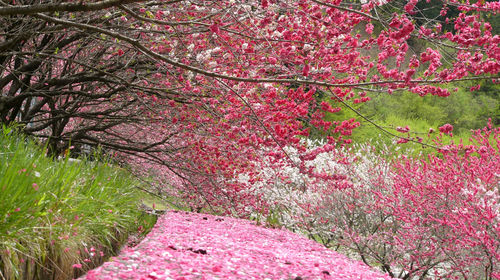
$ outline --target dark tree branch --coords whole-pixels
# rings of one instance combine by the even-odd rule
[[[126,4],[143,2],[146,0],[106,0],[93,3],[88,3],[81,1],[74,3],[53,3],[33,5],[6,6],[0,7],[0,16],[21,15],[29,15],[38,13],[53,12],[86,12],[102,10],[117,6]]]

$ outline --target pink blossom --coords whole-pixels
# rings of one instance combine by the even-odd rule
[[[373,33],[374,25],[370,23],[368,23],[365,27],[365,30],[368,34],[372,34]]]
[[[401,144],[409,142],[409,140],[405,138],[399,138],[396,142],[397,144]]]
[[[450,134],[452,132],[453,128],[454,127],[450,124],[446,124],[444,125],[440,127],[439,126],[439,131],[442,133],[446,134]]]
[[[74,268],[78,268],[78,269],[82,268],[82,264],[73,264],[72,267]]]
[[[276,64],[277,63],[277,59],[274,57],[269,57],[268,60],[268,62],[272,65]]]
[[[219,25],[220,24],[215,23],[211,25],[210,28],[211,31],[217,34],[218,33],[220,32]]]
[[[408,125],[404,127],[397,127],[396,129],[398,132],[405,133],[409,132],[410,130],[409,126]]]
[[[302,75],[307,77],[309,75],[310,67],[308,64],[305,64],[303,68]]]
[[[300,235],[284,230],[265,228],[256,225],[251,221],[232,218],[176,211],[172,211],[159,218],[156,225],[146,238],[137,247],[124,249],[118,257],[96,269],[88,272],[83,278],[88,280],[103,279],[221,279],[294,279],[298,277],[305,279],[392,279],[388,276],[372,270],[361,262],[352,260]]]

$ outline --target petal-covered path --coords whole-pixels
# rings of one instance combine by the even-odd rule
[[[171,211],[160,217],[156,225],[146,238],[137,247],[124,249],[120,255],[96,269],[88,272],[82,279],[251,279],[370,279],[382,280],[392,278],[372,270],[360,262],[354,261],[302,236],[288,231],[261,227],[250,221],[232,218],[175,211]]]

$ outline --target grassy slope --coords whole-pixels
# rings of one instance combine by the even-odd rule
[[[407,92],[398,92],[391,95],[385,93],[371,94],[372,100],[364,104],[350,104],[368,118],[392,133],[402,136],[408,135],[396,132],[398,126],[402,127],[409,126],[411,130],[411,137],[422,137],[426,143],[433,144],[428,136],[429,128],[433,128],[435,132],[430,138],[435,138],[439,127],[447,123],[454,125],[453,138],[446,136],[443,140],[444,144],[453,141],[457,143],[461,140],[468,145],[472,129],[478,129],[484,127],[490,117],[494,125],[500,125],[500,102],[498,92],[500,85],[494,84],[490,81],[481,82],[481,90],[472,92],[469,89],[474,83],[459,83],[445,86],[452,92],[450,96],[445,98],[428,95],[423,97]],[[364,120],[341,104],[342,112],[327,115],[325,120],[334,121],[356,118],[362,125],[354,130],[353,135],[348,137],[356,143],[362,143],[369,142],[374,145],[388,145],[396,141],[394,137],[385,133]],[[432,149],[423,147],[419,144],[407,143],[399,146],[404,149],[408,149],[409,153],[430,152]],[[315,131],[313,137],[323,138],[323,134]],[[334,107],[340,105],[333,102]]]
[[[58,161],[45,157],[43,152],[33,142],[14,135],[11,130],[4,128],[0,135],[0,279],[70,279],[99,264],[117,251],[126,241],[129,234],[148,231],[155,222],[155,216],[145,215],[139,208],[136,202],[149,198],[132,186],[139,183],[126,171],[106,163],[99,163],[86,161],[74,162],[67,160]]]

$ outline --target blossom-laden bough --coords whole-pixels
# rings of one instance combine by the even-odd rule
[[[495,80],[499,78],[500,38],[487,18],[500,12],[499,2],[423,1],[253,0],[151,1],[140,0],[64,1],[10,0],[0,6],[1,41],[0,48],[0,123],[22,123],[24,132],[43,139],[52,154],[61,154],[73,145],[76,154],[90,146],[101,146],[120,155],[120,159],[148,171],[156,169],[166,183],[173,184],[176,192],[194,208],[209,207],[218,211],[223,210],[239,216],[247,216],[253,211],[264,211],[268,206],[260,197],[245,191],[250,185],[232,183],[235,175],[259,169],[264,157],[287,158],[284,147],[290,146],[302,153],[307,149],[299,141],[318,131],[325,137],[323,151],[346,144],[350,134],[360,123],[353,119],[328,121],[323,117],[346,109],[346,104],[368,102],[373,95],[405,90],[418,95],[448,96],[447,83],[463,80]],[[285,163],[321,179],[339,179],[310,172],[303,167],[315,156],[310,154]],[[429,10],[441,13],[430,15]]]
[[[82,279],[92,280],[101,279],[212,279],[348,279],[384,280],[393,279],[388,276],[372,270],[360,262],[352,260],[300,235],[284,230],[261,227],[250,221],[227,217],[172,211],[161,217],[152,232],[137,247],[124,249],[120,255],[97,269],[88,272]]]

